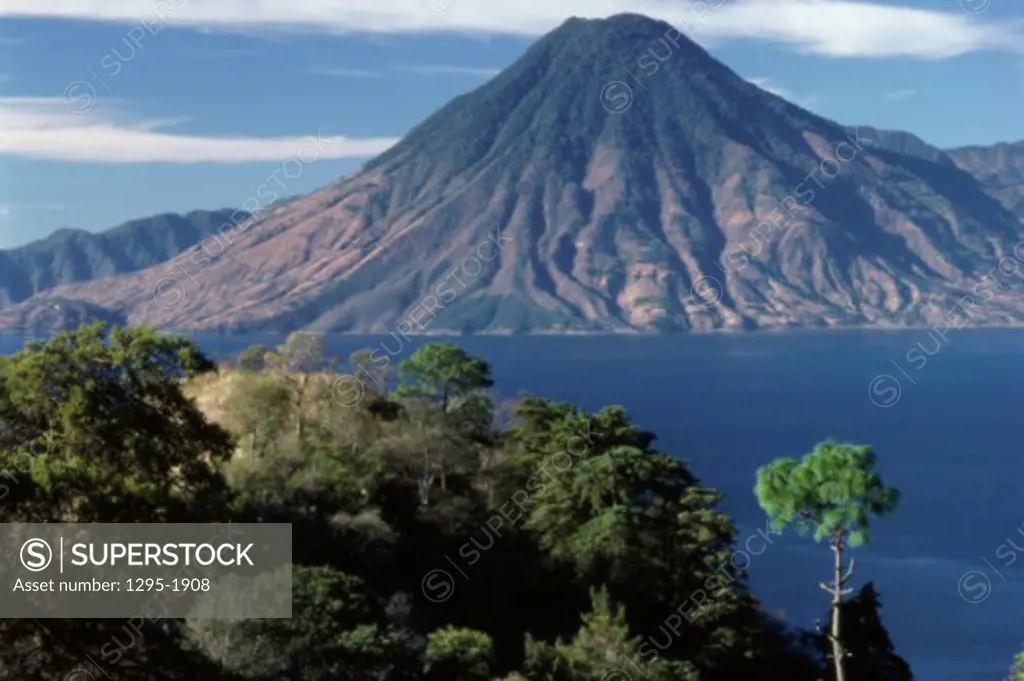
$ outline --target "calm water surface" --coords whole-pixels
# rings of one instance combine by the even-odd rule
[[[727,493],[726,510],[739,522],[741,542],[765,524],[752,492],[756,467],[781,456],[801,456],[826,437],[874,446],[883,477],[904,495],[897,512],[875,524],[870,547],[857,551],[859,583],[871,579],[881,594],[884,620],[898,648],[921,681],[993,681],[1004,677],[1015,652],[1023,649],[1024,559],[1007,542],[1024,545],[1024,507],[1021,491],[1024,467],[1019,435],[1024,418],[1024,405],[1018,396],[1024,373],[1024,331],[953,331],[944,344],[924,332],[831,332],[772,335],[628,338],[608,337],[461,338],[452,340],[492,363],[499,392],[507,397],[523,391],[572,402],[593,410],[607,404],[624,404],[639,425],[658,434],[661,449],[685,459],[704,482]],[[805,627],[826,614],[827,597],[816,584],[829,578],[830,555],[826,548],[788,532],[752,561],[750,572],[755,594],[772,610]],[[198,338],[211,354],[235,351],[257,342],[274,343],[277,338]],[[333,337],[330,349],[341,354],[380,343],[381,337]],[[17,349],[18,341],[0,337],[0,353]]]

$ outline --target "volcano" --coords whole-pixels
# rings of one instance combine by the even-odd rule
[[[240,332],[309,330],[369,333],[620,333],[804,327],[894,327],[939,324],[968,296],[975,302],[965,325],[1014,325],[1024,321],[1024,298],[1018,277],[1003,274],[1002,263],[1024,257],[1022,225],[1011,204],[987,191],[977,166],[984,154],[954,158],[909,134],[848,127],[818,116],[749,83],[668,24],[633,14],[598,20],[571,19],[533,45],[518,61],[478,89],[453,100],[352,176],[284,205],[274,206],[212,244],[209,240],[176,259],[138,272],[55,288],[45,294],[104,307],[137,322],[176,330]]]

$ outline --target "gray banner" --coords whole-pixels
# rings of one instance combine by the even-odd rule
[[[157,524],[50,524],[0,523],[0,618],[177,618],[234,619],[291,617],[291,592],[292,529],[290,524],[175,523]]]

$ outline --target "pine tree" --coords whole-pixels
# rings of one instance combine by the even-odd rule
[[[870,581],[862,587],[856,595],[844,602],[842,609],[844,632],[844,647],[847,653],[846,670],[847,678],[859,681],[912,681],[913,675],[908,663],[896,653],[889,635],[882,622],[879,595]],[[819,640],[819,648],[824,655],[831,645],[823,635]],[[834,675],[830,674],[829,679],[835,679]]]

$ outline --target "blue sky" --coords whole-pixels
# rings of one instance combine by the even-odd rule
[[[306,193],[352,172],[454,96],[472,90],[519,57],[532,41],[570,16],[604,17],[627,10],[672,21],[738,73],[820,114],[841,122],[907,130],[940,147],[1024,140],[1024,4],[1018,0],[915,0],[862,2],[847,0],[707,0],[707,4],[676,0],[376,0],[3,0],[0,4],[0,249],[22,244],[66,226],[97,230],[156,213],[240,206],[274,175],[282,195]],[[608,60],[631,63],[637,55],[608,55]]]

